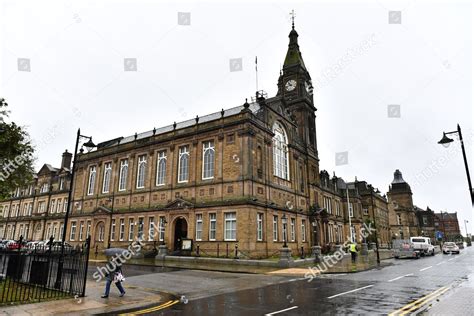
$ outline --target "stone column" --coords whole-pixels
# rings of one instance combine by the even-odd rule
[[[284,247],[280,248],[280,253],[279,266],[282,267],[290,267],[290,266],[293,261],[293,259],[291,255],[291,249],[287,247]]]
[[[167,255],[167,246],[165,245],[159,245],[158,249],[158,253],[156,257],[154,258],[159,259],[164,259]]]
[[[368,247],[367,243],[362,243],[361,255],[368,255]]]
[[[317,263],[321,262],[321,247],[319,246],[313,246],[311,247],[312,251],[312,255],[314,258],[315,263]]]

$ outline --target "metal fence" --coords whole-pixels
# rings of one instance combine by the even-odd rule
[[[16,249],[0,249],[0,304],[21,303],[37,302],[41,300],[75,296],[84,296],[85,292],[90,246],[90,236],[83,245],[74,248],[70,246],[62,248],[60,244],[54,244],[51,239],[50,245],[40,246],[32,246],[28,247],[24,246],[20,240]]]

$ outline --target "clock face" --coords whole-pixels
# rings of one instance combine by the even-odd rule
[[[286,82],[285,87],[286,91],[293,91],[296,87],[296,80],[292,79]]]
[[[312,82],[310,81],[306,81],[305,84],[306,91],[311,94],[312,94],[313,90]]]

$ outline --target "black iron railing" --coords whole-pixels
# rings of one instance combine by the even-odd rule
[[[73,247],[66,245],[61,259],[61,243],[54,243],[52,239],[48,245],[24,245],[21,239],[16,244],[12,244],[0,250],[0,305],[14,303],[28,303],[65,297],[84,296],[90,248],[90,236],[82,246]],[[62,264],[62,269],[58,268]]]

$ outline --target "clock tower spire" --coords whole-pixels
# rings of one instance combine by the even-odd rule
[[[292,28],[289,34],[289,43],[288,48],[278,82],[278,90],[277,97],[281,97],[283,105],[295,116],[298,126],[298,133],[302,141],[306,144],[307,148],[313,150],[317,154],[316,130],[315,121],[315,113],[316,109],[313,102],[313,89],[311,81],[311,77],[304,63],[298,42],[298,34],[295,29],[294,20],[294,11],[292,11]]]

